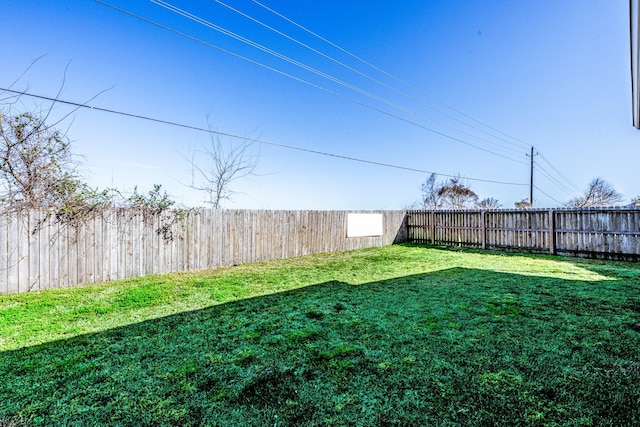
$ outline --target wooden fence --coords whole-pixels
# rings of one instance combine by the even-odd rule
[[[590,208],[588,209],[553,209],[446,211],[408,211],[406,221],[408,241],[420,243],[465,246],[484,248],[508,249],[533,252],[592,257],[610,259],[623,259],[636,260],[640,259],[640,208]]]
[[[347,237],[347,211],[192,210],[176,216],[175,212],[152,215],[125,209],[99,211],[76,224],[60,221],[44,212],[0,212],[0,292],[5,294],[72,286],[161,273],[198,270],[326,252],[332,252],[382,246],[404,241],[441,245],[452,245],[617,259],[640,260],[640,209],[586,209],[463,211],[382,211],[383,223],[382,235],[373,237]]]
[[[375,237],[346,237],[348,212],[342,211],[266,211],[244,210],[193,210],[177,216],[175,212],[150,215],[142,212],[122,209],[100,211],[77,223],[66,223],[49,216],[44,212],[0,212],[0,293],[14,293],[63,287],[170,272],[189,271],[326,252],[331,252],[387,245],[407,239],[403,231],[404,211],[383,211],[383,235]]]

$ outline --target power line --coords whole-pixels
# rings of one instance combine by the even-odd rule
[[[386,75],[421,94],[458,113],[512,139],[517,141],[522,145],[526,144],[525,142],[498,130],[484,123],[480,122],[424,93],[413,86],[345,49],[327,39],[308,29],[300,24],[257,1],[253,0],[253,2],[282,19],[290,23],[366,65]],[[219,4],[272,31],[350,70],[375,82],[424,106],[453,119],[465,125],[470,126],[470,125],[423,103],[413,97],[386,84],[366,74],[347,65],[324,53],[317,50],[245,13],[234,8],[226,4],[219,0],[214,0]],[[537,167],[541,172],[543,176],[548,179],[554,184],[569,194],[573,194],[567,187],[538,164]],[[560,177],[574,188],[578,188],[556,168],[538,151],[537,152],[541,157]],[[473,128],[494,137],[493,135],[476,127],[471,126]],[[499,138],[508,143],[518,146],[519,145],[505,139]]]
[[[353,58],[362,63],[383,74],[401,84],[415,91],[421,95],[429,99],[470,120],[507,137],[518,143],[504,141],[515,145],[519,145],[523,148],[528,148],[530,144],[507,134],[460,111],[433,97],[407,82],[401,79],[355,54],[323,37],[300,24],[280,13],[255,0],[253,2],[266,10],[297,27]]]
[[[124,13],[175,33],[179,35],[204,44],[243,60],[247,61],[311,86],[317,88],[354,103],[406,122],[442,136],[521,164],[527,164],[483,148],[419,124],[356,100],[331,90],[253,60],[242,56],[166,26],[105,3],[99,0],[96,1]],[[151,0],[152,2],[192,20],[250,45],[303,68],[358,92],[385,103],[384,99],[326,74],[265,47],[180,9],[162,0]],[[250,19],[258,22],[262,25],[266,26],[255,19],[217,0],[220,4]],[[544,176],[558,186],[560,182],[552,177],[550,173],[545,171]],[[410,113],[417,114],[387,101],[386,104]],[[270,29],[290,39],[295,40],[273,28],[267,26]],[[315,52],[328,58],[328,56],[309,47]],[[553,165],[548,164],[566,180]],[[444,173],[443,176],[451,176]]]
[[[321,90],[348,101],[412,125],[449,139],[475,148],[520,164],[527,164],[518,160],[512,158],[475,145],[463,140],[428,127],[362,102],[327,88],[303,79],[270,66],[230,51],[208,42],[157,22],[112,5],[101,0],[95,0],[96,2],[109,7],[117,11],[138,19],[202,44],[266,69],[317,89]]]
[[[415,125],[435,133],[471,146],[508,159],[516,162],[516,160],[482,148],[473,145],[461,140],[415,123],[394,115],[385,111],[381,110],[348,97],[297,77],[265,65],[253,60],[236,54],[227,50],[218,47],[202,40],[183,33],[181,33],[169,27],[157,23],[114,7],[108,4],[98,1],[99,2],[125,13],[173,32],[187,38],[207,45],[239,58],[261,66],[301,82],[322,90],[326,91],[342,98],[382,113]],[[555,184],[559,186],[559,181],[554,178],[547,170],[543,175]],[[197,21],[202,19],[193,16]],[[523,162],[519,162],[517,163],[526,164]],[[558,171],[554,166],[554,170]],[[207,21],[201,20],[206,23]],[[561,176],[566,179],[562,174]]]
[[[536,189],[546,196],[560,205],[562,205],[562,202],[559,201],[553,197],[548,194],[538,187],[534,185],[535,190]]]
[[[533,192],[534,188],[538,190],[553,200],[559,203],[561,203],[547,193],[543,191],[538,187],[534,185],[534,156],[541,156],[540,152],[537,149],[536,151],[534,146],[531,146],[530,160],[531,162],[530,187],[530,191],[529,202],[533,207],[534,200],[533,196]],[[535,168],[539,172],[557,186],[562,189],[566,191],[566,186],[559,181],[543,168],[538,163]],[[571,194],[570,192],[567,193]]]
[[[483,131],[487,134],[519,147],[529,145],[525,142],[477,120],[423,92],[414,86],[342,47],[271,8],[261,3],[257,0],[253,0],[253,2],[269,12],[344,53],[362,63],[394,80],[439,104],[459,114],[464,117],[503,135],[517,142],[515,143]],[[553,169],[553,171],[573,189],[579,191],[579,188],[544,157],[538,150],[537,154]],[[569,194],[573,195],[572,191],[546,171],[538,164],[537,166],[549,180],[564,190]],[[468,124],[427,105],[419,103],[457,121],[468,126]],[[356,70],[357,73],[366,77],[388,88],[389,86],[361,72]],[[417,102],[415,98],[393,89],[396,93],[400,93]],[[248,18],[270,29],[272,28],[267,26],[259,21],[249,17]],[[289,39],[293,39],[277,30],[273,30]],[[337,61],[330,57],[328,58],[342,65],[342,62]],[[214,1],[225,6],[227,6],[219,0]],[[294,41],[306,47],[307,46],[295,40]],[[353,68],[345,65],[348,69],[353,70]],[[320,53],[324,57],[329,56],[322,53]],[[316,52],[314,48],[308,48]],[[245,16],[242,12],[237,12]],[[478,128],[472,126],[473,128],[478,130]]]
[[[580,190],[579,186],[578,186],[572,181],[564,175],[547,159],[541,154],[540,155],[541,159],[545,161],[560,177],[561,178],[574,190],[579,192]]]
[[[564,192],[570,195],[574,194],[571,192],[565,187],[554,177],[547,172],[547,171],[543,169],[538,165],[536,169],[540,174],[543,177],[548,180],[551,184],[555,186]]]
[[[219,4],[226,8],[275,33],[282,37],[299,45],[310,51],[343,67],[350,71],[359,75],[379,85],[420,105],[445,116],[459,123],[483,133],[497,139],[499,139],[509,144],[522,147],[508,140],[498,137],[476,126],[472,125],[433,107],[421,101],[415,97],[393,87],[363,72],[352,67],[337,59],[318,50],[259,20],[219,0],[214,0]],[[420,116],[433,122],[491,144],[499,145],[495,143],[460,130],[456,129],[427,117]],[[509,149],[520,153],[521,150]],[[504,146],[499,148],[507,149]]]
[[[93,106],[83,103],[79,103],[62,99],[29,93],[25,91],[19,91],[0,87],[0,91],[21,95],[72,106],[79,108],[86,108],[91,110],[124,116],[136,119],[144,120],[182,128],[248,141],[319,155],[332,157],[367,164],[427,174],[435,174],[447,177],[457,177],[456,175],[445,174],[381,162],[315,150],[259,139],[249,138],[226,132],[215,131],[210,129],[180,123],[116,110]],[[458,177],[465,179],[472,181],[514,186],[523,186],[527,184],[466,177]]]
[[[572,196],[576,193],[565,184],[556,178],[548,171],[544,168],[538,163],[536,166],[536,170],[541,173],[541,175],[545,177],[551,183],[569,195]]]
[[[244,37],[208,21],[162,0],[151,0],[151,2],[170,11],[223,34],[275,57],[312,73],[391,107],[413,116],[417,116],[429,121],[434,122],[458,132],[471,136],[480,140],[482,139],[468,133],[441,123],[397,104],[377,95],[346,82],[314,68],[258,43]],[[500,154],[490,150],[432,129],[412,121],[368,105],[344,96],[340,96],[354,102],[408,123],[480,150],[519,163],[524,163],[506,155]],[[483,140],[487,143],[498,145],[490,141]],[[503,149],[506,148],[498,146]]]

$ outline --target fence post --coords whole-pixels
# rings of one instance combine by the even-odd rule
[[[556,253],[555,230],[555,213],[553,209],[549,209],[549,221],[548,219],[549,226],[549,250],[551,255],[555,255]]]
[[[481,210],[481,245],[483,250],[486,249],[486,221],[485,210]]]
[[[431,211],[430,214],[431,237],[431,244],[434,245],[435,245],[436,238],[435,233],[436,228],[435,225],[435,211]]]

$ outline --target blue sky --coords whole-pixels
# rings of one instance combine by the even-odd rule
[[[251,0],[226,0],[225,3],[354,69],[358,74],[265,28],[214,1],[165,0],[175,6],[325,73],[332,81],[281,60],[170,11],[150,1],[108,0],[111,4],[296,77],[291,78],[119,12],[94,1],[22,1],[3,4],[0,23],[4,37],[0,87],[7,87],[37,58],[46,54],[12,88],[55,97],[67,70],[61,99],[83,103],[104,90],[90,105],[206,128],[208,119],[215,130],[302,148],[442,174],[468,177],[467,183],[481,198],[496,197],[506,209],[529,195],[529,146],[536,146],[535,205],[554,207],[579,194],[597,175],[612,183],[628,200],[640,194],[638,167],[640,135],[631,125],[628,23],[628,1],[594,0],[535,1],[518,0],[400,1],[333,1],[314,2],[259,0],[267,6],[378,68],[374,69],[279,18]],[[258,143],[260,159],[258,175],[232,184],[237,195],[224,207],[266,209],[402,209],[416,200],[427,173],[384,167]],[[180,154],[208,141],[209,136],[200,132],[80,108],[64,124],[76,152],[84,157],[83,172],[93,186],[149,190],[155,182],[163,185],[178,201],[189,206],[201,205],[206,196],[189,188],[190,168]],[[60,104],[54,112],[62,117],[70,109]],[[22,97],[25,109],[40,101]]]

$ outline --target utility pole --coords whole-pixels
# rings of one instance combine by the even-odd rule
[[[531,163],[530,170],[530,190],[529,197],[530,205],[532,208],[534,204],[533,195],[533,185],[534,165],[534,146],[532,146],[531,149],[531,158],[530,165]]]

